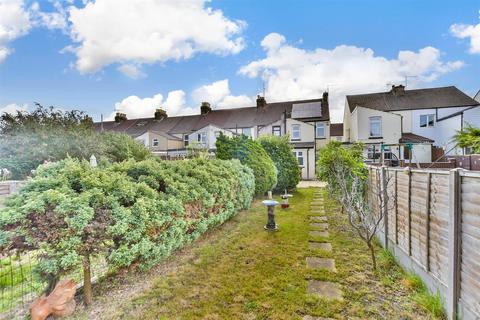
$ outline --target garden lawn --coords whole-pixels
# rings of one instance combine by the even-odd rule
[[[240,213],[222,226],[209,232],[193,245],[175,254],[159,267],[147,272],[137,272],[133,275],[122,275],[111,280],[103,281],[96,289],[96,302],[91,309],[78,312],[75,318],[140,319],[301,319],[306,315],[335,318],[386,319],[432,319],[434,315],[415,302],[417,293],[409,283],[407,275],[397,266],[390,255],[379,252],[379,272],[372,272],[368,252],[364,243],[357,238],[333,201],[325,200],[325,211],[328,219],[332,252],[308,249],[309,216],[314,214],[310,210],[310,205],[315,189],[309,188],[295,192],[288,210],[277,209],[277,222],[281,228],[279,232],[267,232],[262,229],[266,219],[266,209],[258,200],[249,211]],[[336,282],[341,285],[344,301],[328,302],[306,293],[307,279],[315,279]],[[307,256],[331,257],[335,259],[337,272],[307,270],[305,260]],[[120,294],[121,290],[127,290],[125,294]]]

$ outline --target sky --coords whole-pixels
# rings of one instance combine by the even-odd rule
[[[128,118],[150,117],[156,108],[164,108],[170,116],[198,113],[202,101],[209,101],[214,109],[253,106],[256,95],[265,93],[267,102],[319,98],[325,90],[329,91],[332,122],[342,121],[345,95],[385,91],[394,84],[407,84],[407,89],[454,85],[469,95],[474,95],[480,88],[480,1],[408,0],[387,1],[359,0],[278,0],[274,1],[242,0],[95,0],[44,0],[38,1],[0,0],[0,113],[33,109],[35,103],[67,110],[83,110],[99,121],[101,115],[110,120],[116,111],[126,112]]]

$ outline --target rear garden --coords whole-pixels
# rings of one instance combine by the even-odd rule
[[[349,226],[336,203],[326,196],[325,190],[310,188],[295,191],[289,210],[277,209],[277,222],[281,230],[273,233],[262,230],[266,220],[266,209],[257,199],[250,210],[243,211],[222,226],[208,232],[199,240],[171,257],[150,271],[126,273],[118,277],[105,279],[95,289],[96,295],[91,309],[81,310],[73,319],[282,319],[314,319],[306,316],[314,316],[338,319],[348,318],[365,319],[429,319],[442,317],[435,298],[429,295],[418,278],[405,272],[399,268],[390,254],[375,246],[379,253],[379,269],[374,273],[370,266],[370,256],[363,243]],[[329,235],[326,239],[309,236],[311,216],[319,215],[310,209],[314,193],[320,190],[325,199],[323,207],[329,226]],[[307,293],[308,280],[332,281],[339,284],[343,294],[343,300],[329,300]],[[306,258],[310,256],[334,258],[336,263],[336,273],[325,269],[307,269]],[[310,248],[310,241],[330,242],[332,246],[332,251]]]

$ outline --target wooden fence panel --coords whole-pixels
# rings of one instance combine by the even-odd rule
[[[463,303],[480,318],[480,225],[480,178],[462,177],[461,190],[461,207],[462,211],[461,220],[461,254],[460,277],[460,301]]]
[[[426,201],[428,194],[427,186],[428,182],[428,175],[424,173],[413,172],[411,178],[411,199],[410,203],[411,223],[411,233],[410,237],[411,241],[411,254],[413,259],[427,270],[427,214]]]
[[[387,193],[389,200],[387,207],[388,221],[388,238],[394,243],[396,243],[396,230],[397,226],[396,211],[396,171],[387,172],[388,182],[387,189]]]
[[[397,185],[398,196],[397,197],[397,231],[398,245],[405,253],[409,254],[409,175],[407,171],[400,171],[397,175],[398,182]]]
[[[432,174],[431,180],[430,221],[430,237],[429,250],[430,254],[429,258],[430,264],[429,268],[432,275],[439,279],[443,284],[447,284],[448,260],[448,240],[449,210],[449,175]]]

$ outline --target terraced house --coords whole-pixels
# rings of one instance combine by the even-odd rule
[[[220,133],[230,136],[243,134],[254,139],[263,135],[275,135],[279,136],[288,135],[301,168],[303,179],[315,179],[316,150],[326,143],[330,138],[330,117],[328,99],[328,93],[325,92],[321,98],[315,99],[268,103],[264,97],[258,96],[256,102],[256,106],[227,109],[212,109],[208,102],[203,102],[199,109],[200,114],[196,115],[169,117],[165,111],[158,109],[151,118],[131,119],[129,120],[125,114],[118,113],[114,121],[96,123],[96,129],[100,131],[113,131],[126,133],[149,148],[153,154],[165,157],[185,156],[188,145],[195,144],[207,148],[210,152],[215,152],[215,142]]]

